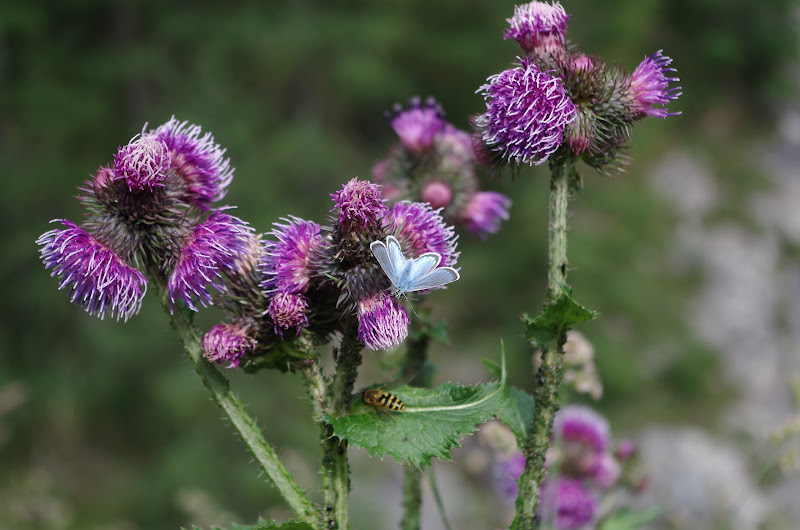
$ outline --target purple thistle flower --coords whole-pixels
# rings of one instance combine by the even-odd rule
[[[114,180],[124,180],[130,192],[150,191],[158,187],[164,187],[164,181],[167,175],[170,160],[165,143],[153,134],[144,134],[133,139],[125,146],[119,148],[118,152],[114,157]]]
[[[447,225],[441,215],[440,209],[435,210],[426,203],[402,201],[393,205],[384,221],[387,232],[396,236],[401,243],[403,249],[410,253],[410,257],[416,257],[426,252],[437,252],[443,257],[439,266],[453,266],[457,260],[456,243],[457,238],[453,227]]]
[[[609,452],[604,452],[595,458],[590,470],[589,475],[599,487],[606,489],[610,489],[615,485],[621,473],[621,467],[618,461]]]
[[[67,229],[55,229],[42,234],[37,241],[45,268],[52,269],[51,275],[59,278],[59,290],[69,286],[70,301],[84,308],[89,314],[103,318],[108,312],[118,320],[121,316],[125,321],[139,311],[146,291],[147,280],[141,272],[126,263],[110,248],[97,241],[94,237],[71,221],[65,219],[60,221]]]
[[[527,58],[523,58],[520,66],[489,77],[488,83],[479,88],[486,101],[487,111],[473,120],[487,146],[509,162],[541,165],[563,142],[563,130],[576,116],[576,108],[566,93],[560,79],[539,70],[538,66]]]
[[[308,319],[306,313],[308,309],[308,302],[305,296],[301,294],[282,291],[278,291],[270,300],[267,313],[274,323],[274,328],[276,333],[283,337],[283,330],[295,327],[298,334],[301,328],[308,325]]]
[[[201,136],[202,130],[200,126],[190,124],[186,121],[180,122],[173,116],[168,122],[157,128],[154,132],[166,145],[169,153],[171,166],[186,184],[188,192],[186,199],[206,211],[210,204],[223,198],[232,179],[234,170],[230,165],[229,159],[224,157],[225,150],[215,143],[213,135],[209,132]]]
[[[388,211],[381,193],[381,186],[367,181],[360,181],[356,177],[344,185],[339,192],[330,194],[336,206],[332,211],[338,210],[338,223],[343,226],[359,225],[368,226],[378,224]]]
[[[306,293],[311,280],[310,263],[313,254],[323,248],[326,242],[321,233],[321,228],[318,224],[295,217],[284,219],[286,224],[274,223],[274,229],[268,234],[274,237],[277,241],[268,240],[264,244],[264,251],[260,264],[260,269],[265,278],[261,284],[262,288],[268,292],[279,290],[287,292]]]
[[[402,106],[397,103],[391,113],[387,113],[387,118],[406,149],[413,153],[418,153],[431,147],[435,137],[443,128],[445,124],[443,108],[432,98],[428,98],[423,105],[419,97],[414,97],[409,102],[409,108],[404,110]]]
[[[636,444],[633,440],[629,439],[625,439],[620,441],[617,447],[615,452],[615,456],[621,461],[625,461],[631,458],[636,452]]]
[[[489,192],[477,192],[470,197],[459,215],[461,221],[470,232],[483,239],[499,230],[501,221],[509,219],[509,209],[511,205],[511,199],[501,193],[488,191]]]
[[[250,229],[243,221],[217,210],[204,222],[196,226],[186,240],[177,257],[176,264],[168,282],[168,287],[172,306],[177,298],[183,300],[190,309],[197,311],[194,301],[196,299],[205,307],[212,304],[212,295],[206,290],[209,285],[221,292],[226,290],[222,274],[236,270],[237,264],[242,254],[248,251],[250,240],[249,233]]]
[[[442,130],[436,137],[436,149],[441,158],[440,163],[440,171],[451,171],[457,173],[472,173],[475,162],[475,158],[472,145],[473,142],[472,137],[469,133],[458,129],[451,124],[447,123]]]
[[[202,344],[205,358],[210,361],[220,365],[225,365],[229,368],[238,367],[244,357],[255,350],[257,343],[255,338],[251,337],[247,328],[242,324],[217,324],[204,336]]]
[[[669,82],[679,82],[679,77],[666,77],[669,73],[677,71],[669,66],[673,59],[662,55],[662,49],[651,56],[646,58],[640,63],[631,76],[629,95],[635,111],[642,116],[647,115],[660,118],[679,115],[680,112],[669,113],[666,108],[655,107],[655,105],[667,105],[670,100],[676,99],[682,94],[679,86],[669,87]]]
[[[567,405],[556,414],[553,424],[552,438],[560,444],[580,444],[597,454],[605,452],[609,444],[610,432],[607,420],[595,411],[587,407],[578,405]]]
[[[432,208],[442,208],[447,206],[450,202],[452,198],[452,192],[450,186],[443,182],[438,180],[434,180],[429,182],[422,187],[421,194],[422,201],[430,204]]]
[[[387,295],[383,291],[359,300],[357,306],[358,328],[358,339],[368,348],[374,350],[387,350],[400,344],[407,337],[410,320],[407,312],[398,299]]]
[[[95,193],[99,194],[110,187],[115,179],[114,170],[108,167],[99,167],[91,181],[92,188],[94,189]]]
[[[540,491],[540,499],[539,516],[540,520],[546,523],[555,523],[556,529],[571,530],[581,528],[593,521],[598,509],[598,501],[594,494],[584,486],[580,480],[562,476],[545,478]]]
[[[518,482],[524,470],[526,459],[524,455],[521,451],[517,451],[505,459],[500,460],[496,469],[496,477],[498,480],[501,498],[505,501],[512,503],[516,500],[519,490],[519,486]]]
[[[504,39],[514,38],[527,54],[537,49],[544,51],[559,47],[565,47],[565,34],[568,20],[572,16],[567,14],[558,1],[551,5],[543,2],[533,2],[515,7],[514,16],[506,21],[511,25],[504,33]]]

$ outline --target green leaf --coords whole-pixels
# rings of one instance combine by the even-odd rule
[[[510,390],[501,410],[497,413],[497,419],[510,428],[517,440],[518,447],[523,448],[527,440],[535,409],[535,400],[533,396],[518,388],[510,386]]]
[[[498,413],[506,400],[508,389],[503,368],[502,381],[471,386],[446,383],[433,389],[404,386],[386,390],[403,401],[406,407],[404,411],[392,411],[378,410],[364,403],[360,396],[354,401],[349,415],[337,418],[327,416],[327,420],[333,426],[335,435],[348,440],[351,445],[364,448],[370,455],[382,457],[388,455],[400,463],[408,462],[418,467],[430,465],[432,457],[450,461],[450,450],[455,447],[462,436],[474,432],[479,424],[490,419]]]
[[[566,286],[562,286],[562,293],[556,301],[546,306],[538,316],[532,318],[526,314],[521,315],[527,325],[526,336],[536,348],[544,348],[553,341],[559,339],[568,329],[577,324],[595,318],[597,313],[588,309],[575,302],[572,297],[572,290]]]
[[[657,507],[641,512],[636,512],[626,509],[621,510],[611,516],[600,525],[599,530],[638,530],[651,521],[661,513],[661,508]]]

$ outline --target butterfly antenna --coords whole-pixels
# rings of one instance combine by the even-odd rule
[[[413,305],[405,293],[402,294],[402,295],[405,299],[408,305],[411,309],[414,315],[418,318],[420,318],[419,316],[414,309]]]

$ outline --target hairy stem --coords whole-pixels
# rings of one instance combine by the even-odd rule
[[[418,318],[411,323],[412,328],[407,342],[408,348],[405,363],[403,369],[403,378],[408,380],[410,385],[422,387],[429,387],[431,382],[429,375],[425,370],[427,361],[427,352],[430,342],[430,336],[427,326],[421,323],[422,319]],[[403,515],[400,525],[402,530],[418,530],[420,526],[420,512],[422,501],[421,483],[422,475],[420,470],[407,464],[404,469],[403,504]],[[427,319],[428,315],[423,314],[423,318]]]
[[[530,529],[535,528],[541,485],[546,475],[545,457],[550,441],[554,416],[558,407],[558,392],[563,376],[563,366],[562,349],[564,336],[553,339],[541,352],[541,363],[537,372],[537,386],[534,394],[536,406],[535,413],[523,451],[526,458],[525,468],[519,482],[519,493],[516,504],[516,513],[513,528],[520,529]],[[547,305],[553,304],[557,300],[566,284],[567,264],[567,220],[570,183],[570,165],[563,163],[553,163],[552,168],[549,205],[549,256]]]
[[[401,530],[419,530],[422,500],[421,491],[421,484],[422,474],[421,470],[407,463],[404,469],[403,496],[403,516],[400,523]]]
[[[231,391],[228,380],[219,372],[215,366],[204,359],[200,333],[193,325],[191,312],[183,307],[175,309],[170,316],[170,322],[199,376],[217,404],[222,409],[229,421],[265,474],[279,491],[299,520],[316,527],[318,523],[315,507],[282,463],[274,449],[267,443],[253,418],[247,414],[243,404],[235,393]],[[156,271],[151,271],[150,277],[165,310],[169,315],[169,296],[163,276]]]
[[[332,427],[326,424],[323,429],[323,445],[324,449],[323,466],[323,484],[328,528],[349,529],[348,500],[350,488],[347,452],[347,441],[334,436]],[[356,327],[352,326],[344,332],[336,364],[336,369],[332,384],[328,387],[327,412],[332,416],[337,417],[348,414],[358,368],[362,359],[360,352],[363,346],[358,340]]]

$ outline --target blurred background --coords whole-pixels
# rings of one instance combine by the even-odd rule
[[[70,304],[41,263],[35,241],[53,218],[82,219],[75,189],[147,123],[154,127],[174,116],[203,126],[226,150],[237,173],[224,203],[238,207],[237,214],[263,233],[280,217],[292,214],[324,223],[331,206],[329,195],[354,176],[369,178],[371,166],[396,139],[383,112],[414,95],[437,97],[453,124],[467,130],[469,116],[483,109],[476,90],[488,76],[507,68],[520,53],[515,42],[501,39],[513,1],[365,2],[135,2],[7,0],[0,5],[0,165],[6,189],[0,198],[4,232],[0,267],[5,293],[0,322],[0,529],[62,529],[129,530],[253,522],[259,514],[281,520],[290,515],[211,402],[152,296],[128,323],[96,319]],[[585,170],[584,189],[572,204],[569,278],[578,301],[602,314],[579,328],[593,347],[604,391],[601,400],[571,396],[608,416],[615,437],[635,439],[649,487],[632,502],[665,510],[653,528],[796,528],[800,517],[797,437],[772,435],[799,415],[791,390],[800,377],[800,119],[797,3],[789,0],[652,0],[564,1],[571,18],[567,34],[573,45],[630,69],[660,48],[673,59],[685,94],[669,108],[684,112],[677,118],[644,120],[635,131],[628,172],[610,179]],[[510,220],[485,243],[465,233],[460,239],[462,281],[436,296],[437,316],[448,322],[450,344],[436,344],[431,359],[440,367],[434,382],[486,380],[480,358],[497,359],[502,337],[517,386],[532,388],[531,353],[518,314],[540,309],[545,285],[547,166],[523,171],[521,178],[483,182],[514,199]],[[269,373],[250,376],[228,372],[234,385],[301,484],[318,497],[319,435],[298,377]],[[479,443],[467,439],[453,462],[434,465],[447,512],[455,529],[500,526],[509,508],[491,495],[483,474],[466,469],[467,452]],[[370,459],[358,449],[353,452],[353,523],[355,528],[396,528],[402,470],[395,462]],[[379,355],[366,355],[359,385],[385,379]],[[437,509],[426,495],[425,528],[441,528]],[[204,330],[221,318],[212,308],[197,316]]]

